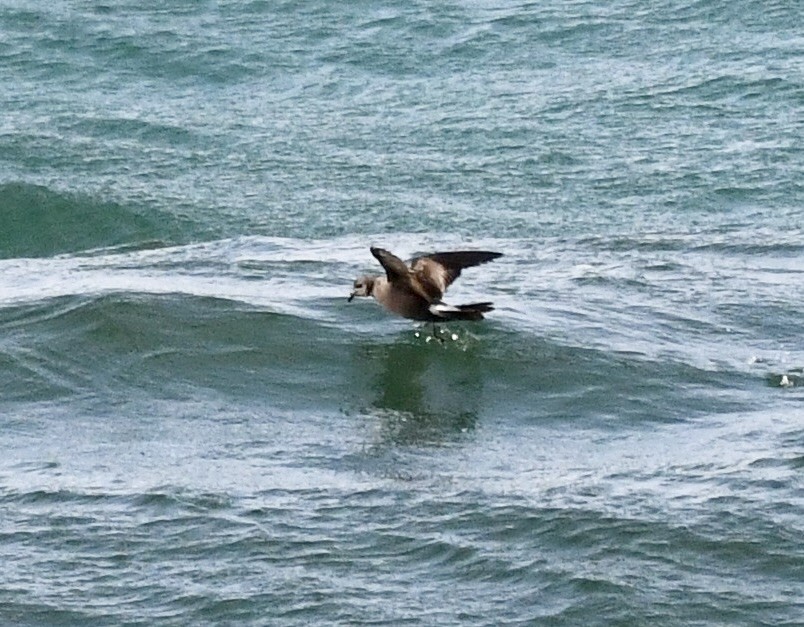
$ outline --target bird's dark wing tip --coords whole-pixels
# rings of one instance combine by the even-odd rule
[[[497,259],[503,256],[503,253],[499,252],[491,251],[477,251],[478,256],[484,260],[483,263]]]
[[[382,248],[371,246],[370,250],[374,257],[378,260],[385,270],[390,280],[399,279],[405,279],[409,272],[407,265],[392,253]]]
[[[425,257],[440,264],[446,268],[453,270],[458,270],[487,263],[504,255],[498,252],[479,250],[467,250],[465,251],[441,252],[432,254]]]

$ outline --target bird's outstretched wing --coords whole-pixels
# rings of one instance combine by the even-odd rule
[[[389,281],[405,280],[409,272],[408,266],[399,258],[385,249],[374,247],[370,247],[371,254],[378,260],[385,270]]]
[[[398,288],[408,290],[428,303],[434,300],[433,296],[421,285],[405,262],[385,249],[375,247],[371,247],[370,251],[381,264],[385,270],[389,282]]]
[[[502,256],[502,253],[487,251],[458,251],[435,253],[418,257],[411,261],[411,271],[415,280],[433,300],[440,300],[447,289],[461,274],[462,269],[486,263]]]

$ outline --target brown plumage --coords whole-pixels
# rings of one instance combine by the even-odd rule
[[[380,248],[370,247],[371,252],[385,269],[385,276],[366,275],[355,280],[354,289],[349,298],[350,302],[356,296],[372,296],[388,310],[401,316],[419,321],[438,322],[452,320],[482,320],[484,313],[494,310],[491,302],[485,302],[454,306],[448,305],[442,301],[445,291],[460,276],[462,269],[486,263],[500,257],[501,253],[486,251],[468,251],[442,252],[421,256],[412,260],[410,266],[388,251]]]

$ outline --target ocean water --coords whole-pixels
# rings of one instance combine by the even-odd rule
[[[804,614],[804,47],[801,4],[794,1],[532,2],[472,1],[63,1],[5,0],[0,12],[0,625],[356,625],[801,625]],[[369,300],[346,301],[355,275],[378,269],[367,247],[381,245],[403,256],[462,248],[500,250],[502,259],[465,272],[448,293],[450,303],[493,300],[497,308],[481,324],[445,324],[442,342],[429,340],[429,329],[390,316]]]

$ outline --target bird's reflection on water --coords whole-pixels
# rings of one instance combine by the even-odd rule
[[[358,351],[359,369],[368,379],[367,391],[369,404],[363,408],[364,413],[377,418],[377,431],[382,442],[399,444],[438,445],[460,437],[475,428],[483,390],[483,376],[478,348],[467,334],[455,335],[450,331],[445,342],[429,341],[426,333],[400,335],[393,343],[364,345]]]

